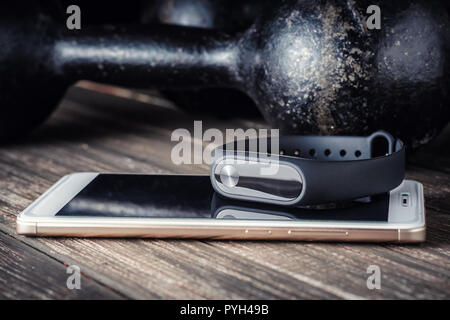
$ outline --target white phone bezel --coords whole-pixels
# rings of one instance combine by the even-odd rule
[[[57,223],[62,220],[65,223],[72,221],[78,223],[82,220],[87,220],[101,224],[103,221],[108,223],[133,222],[140,223],[144,222],[156,225],[169,222],[175,225],[192,225],[233,224],[233,220],[198,218],[130,218],[108,217],[55,217],[57,212],[99,175],[99,173],[89,172],[83,173],[74,173],[63,177],[54,185],[28,207],[19,215],[18,220],[31,223],[48,222]],[[390,197],[388,222],[370,221],[310,221],[304,220],[300,221],[288,220],[277,221],[275,220],[239,220],[239,225],[246,223],[263,227],[281,226],[286,227],[334,227],[339,226],[351,228],[351,227],[369,229],[377,228],[392,229],[419,228],[425,225],[423,197],[423,186],[418,182],[410,180],[404,180],[401,185],[391,192],[391,194],[397,194],[402,191],[410,192],[414,209],[399,207],[397,197]]]
[[[84,172],[80,173],[75,173],[64,176],[56,183],[36,200],[23,212],[25,215],[29,215],[43,217],[53,217],[82,190],[99,175],[99,173],[89,172]]]

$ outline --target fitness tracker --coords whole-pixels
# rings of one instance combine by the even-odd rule
[[[271,139],[247,139],[240,147],[238,142],[228,143],[214,150],[210,175],[213,188],[222,196],[235,199],[285,205],[310,205],[361,198],[387,192],[400,185],[404,178],[405,148],[402,140],[394,139],[388,132],[378,131],[367,137],[339,136],[285,136],[279,138],[279,155],[271,152]]]

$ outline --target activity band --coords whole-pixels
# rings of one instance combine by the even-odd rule
[[[378,131],[367,137],[341,136],[289,136],[279,137],[279,155],[271,152],[270,147],[272,143],[270,139],[255,139],[245,140],[240,149],[238,142],[226,144],[214,150],[210,175],[213,188],[222,196],[235,199],[285,205],[310,205],[361,198],[391,191],[403,181],[405,170],[405,148],[402,140],[394,139],[388,132]],[[375,150],[380,143],[385,145],[385,149],[381,155]],[[263,152],[259,152],[262,145],[267,146]],[[249,148],[257,145],[257,149]]]

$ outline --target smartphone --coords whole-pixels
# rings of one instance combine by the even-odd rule
[[[384,242],[421,242],[425,240],[425,220],[423,188],[419,182],[407,180],[390,193],[374,197],[369,201],[354,201],[350,205],[320,208],[280,207],[275,205],[224,199],[214,192],[208,175],[154,175],[87,173],[75,173],[65,176],[21,213],[17,219],[17,232],[24,235],[43,236],[120,237],[223,239],[282,240]]]

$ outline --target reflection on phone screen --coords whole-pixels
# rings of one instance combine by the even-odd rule
[[[370,202],[357,201],[316,207],[288,207],[225,199],[215,193],[211,185],[209,176],[169,175],[136,175],[114,174],[100,174],[57,213],[57,216],[65,216],[130,217],[155,218],[214,218],[226,219],[243,217],[247,219],[278,220],[326,220],[367,221],[387,221],[388,217],[389,198],[388,194],[372,197]],[[242,212],[246,214],[223,215],[223,212]]]

